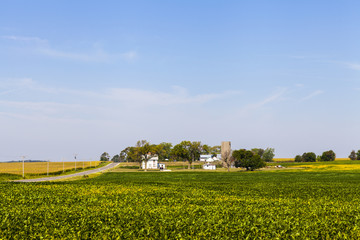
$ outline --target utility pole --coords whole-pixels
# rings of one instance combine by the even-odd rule
[[[47,176],[49,176],[49,164],[50,160],[48,160],[47,163]]]
[[[75,172],[77,168],[76,164],[77,162],[77,154],[74,154],[75,164]]]
[[[25,178],[24,173],[25,175],[24,164],[24,160],[26,156],[21,156],[22,160],[22,164],[23,172],[22,177]]]

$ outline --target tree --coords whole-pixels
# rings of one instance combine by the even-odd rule
[[[141,169],[142,158],[141,157],[138,147],[129,147],[127,152],[126,159],[127,162],[138,162],[139,164],[139,169]]]
[[[221,146],[217,145],[210,148],[210,154],[212,155],[216,155],[221,153]]]
[[[352,150],[349,156],[348,157],[352,160],[356,160],[357,158],[355,150]]]
[[[266,164],[262,158],[257,154],[255,154],[251,151],[245,149],[241,149],[239,150],[234,150],[232,156],[234,157],[235,161],[235,166],[238,167],[246,168],[247,171],[253,171],[256,169],[258,169],[266,166]]]
[[[357,156],[357,158],[355,159],[360,160],[360,150],[358,150],[356,154]]]
[[[304,153],[302,156],[303,161],[306,162],[315,162],[316,160],[316,154],[312,152],[306,152],[308,153]]]
[[[164,142],[154,146],[153,149],[154,153],[158,156],[159,161],[163,161],[170,158],[171,149],[173,144]]]
[[[336,157],[336,155],[334,151],[330,150],[328,151],[323,152],[323,153],[320,158],[321,161],[334,161]]]
[[[116,155],[114,155],[111,161],[116,162],[120,162],[120,157],[117,153]]]
[[[266,162],[272,162],[273,160],[274,155],[275,157],[274,150],[275,152],[274,148],[266,148],[263,153],[262,155],[262,159]]]
[[[137,150],[141,160],[140,165],[143,160],[145,164],[145,171],[147,171],[147,163],[149,159],[155,155],[153,151],[153,147],[154,148],[150,143],[145,140],[139,140],[136,145]]]
[[[200,141],[194,141],[190,143],[189,154],[189,167],[195,161],[200,159],[200,157],[202,149],[202,145]]]
[[[179,161],[189,161],[189,165],[188,167],[190,170],[191,163],[190,152],[191,142],[189,141],[182,141],[182,142],[174,146],[171,152],[172,158]]]
[[[233,151],[229,150],[224,152],[221,154],[221,159],[223,163],[223,166],[227,168],[228,172],[230,171],[230,168],[233,164],[235,159],[234,158],[232,154],[232,152]]]
[[[110,155],[106,152],[104,152],[100,157],[100,161],[109,161],[110,157]]]
[[[128,162],[132,160],[130,159],[129,159],[129,155],[128,154],[130,150],[133,147],[126,147],[125,149],[120,152],[119,157],[119,161],[123,162],[127,161]]]
[[[302,162],[303,161],[302,156],[298,155],[296,155],[294,160],[296,161],[294,162]]]
[[[174,147],[171,152],[171,155],[173,159],[184,161],[188,161],[189,165],[188,164],[188,169],[190,169],[192,163],[200,158],[201,150],[202,152],[202,147],[201,142],[195,142],[197,141],[192,142],[188,141],[182,141],[182,142],[174,146]]]
[[[258,154],[261,158],[263,155],[265,150],[261,148],[254,148],[250,150],[255,154]]]

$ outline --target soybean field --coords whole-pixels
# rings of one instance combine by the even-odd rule
[[[355,170],[345,171],[318,171],[309,171],[298,170],[286,171],[224,172],[187,171],[177,172],[108,172],[97,177],[68,182],[22,183],[0,182],[0,239],[112,239],[278,239],[358,239],[360,235],[360,171]]]

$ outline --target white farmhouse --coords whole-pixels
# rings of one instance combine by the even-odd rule
[[[147,169],[158,169],[158,157],[154,157],[150,158],[147,162]],[[142,169],[145,169],[145,161],[142,161]]]
[[[165,170],[165,164],[163,163],[159,163],[158,161],[158,157],[154,157],[150,158],[147,162],[147,169],[156,169]],[[142,161],[142,169],[145,169],[145,161]]]

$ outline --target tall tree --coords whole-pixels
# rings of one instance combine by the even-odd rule
[[[357,156],[357,158],[355,159],[360,160],[360,150],[358,150],[356,154]]]
[[[274,150],[275,152],[274,148],[266,148],[263,153],[261,157],[262,157],[262,159],[266,162],[272,162],[273,160],[274,155],[275,157]]]
[[[134,146],[136,147],[129,147],[127,152],[126,159],[129,162],[138,162],[139,164],[139,169],[141,169],[141,165],[142,161],[141,155],[139,151],[138,147]]]
[[[202,145],[200,141],[195,141],[190,143],[189,153],[189,157],[191,157],[187,160],[189,161],[189,167],[195,161],[200,159],[200,157],[202,149]]]
[[[130,152],[131,147],[126,147],[125,149],[120,152],[119,157],[120,161],[124,162],[125,161],[129,162],[129,160],[131,161],[128,156],[129,150]]]
[[[227,168],[228,172],[230,171],[230,168],[233,164],[235,160],[232,154],[232,152],[233,151],[229,150],[224,152],[221,154],[221,159],[223,163],[223,166]]]
[[[171,152],[172,158],[173,158],[179,161],[188,161],[189,163],[188,169],[189,168],[190,170],[191,162],[190,152],[191,142],[189,141],[182,141],[182,142],[174,146]]]
[[[170,158],[170,156],[172,145],[171,143],[170,143],[163,142],[159,144],[154,146],[153,149],[154,153],[158,156],[159,160],[159,161],[163,161]]]

